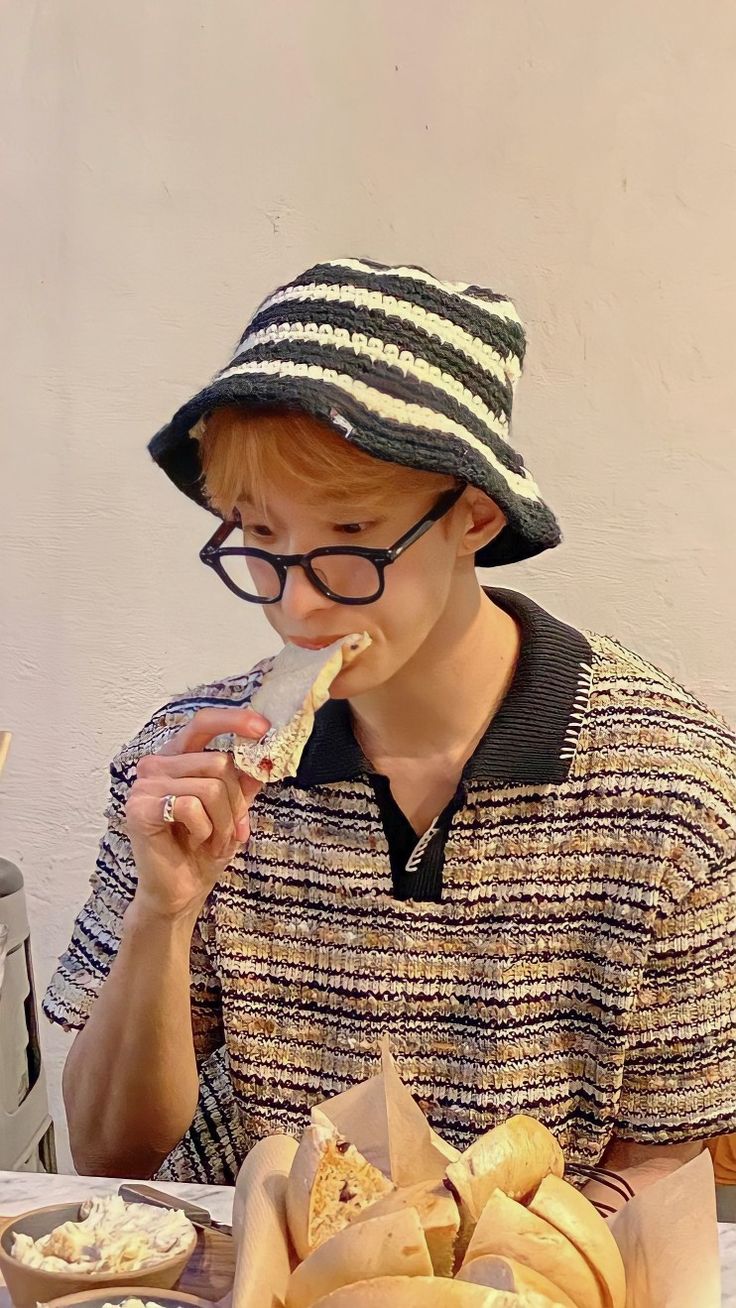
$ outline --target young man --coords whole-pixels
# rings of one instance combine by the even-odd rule
[[[636,1184],[699,1153],[703,1141],[736,1129],[736,802],[734,737],[726,724],[663,674],[610,639],[573,630],[518,593],[480,588],[475,569],[529,557],[559,543],[559,528],[509,438],[512,397],[526,348],[523,329],[510,301],[480,287],[439,282],[423,270],[347,259],[314,267],[261,304],[227,366],[153,439],[151,454],[183,492],[224,519],[203,555],[238,597],[258,604],[282,641],[314,645],[365,629],[373,643],[335,682],[294,778],[261,789],[234,769],[227,733],[260,737],[266,725],[247,706],[269,663],[171,700],[113,760],[109,822],[91,892],[45,1000],[48,1017],[79,1031],[64,1076],[74,1161],[87,1172],[227,1179],[248,1148],[265,1132],[301,1132],[312,1104],[375,1072],[379,1037],[388,1031],[401,1071],[437,1130],[460,1148],[513,1111],[537,1114],[556,1133],[574,1175],[603,1161]]]

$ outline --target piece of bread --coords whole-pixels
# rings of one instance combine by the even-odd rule
[[[512,1199],[521,1200],[534,1191],[547,1174],[563,1175],[564,1161],[561,1149],[551,1132],[537,1119],[523,1115],[515,1115],[479,1138],[461,1155],[460,1159],[448,1165],[447,1175],[473,1219],[477,1221],[491,1193],[498,1188]]]
[[[296,774],[300,759],[313,729],[315,712],[328,700],[330,687],[339,673],[372,643],[367,633],[348,635],[322,649],[311,650],[288,644],[279,652],[249,704],[272,725],[258,742],[234,736],[232,747],[234,762],[239,769],[265,783],[278,781]]]
[[[311,1308],[316,1301],[344,1285],[381,1276],[431,1276],[433,1270],[425,1237],[416,1208],[408,1208],[346,1227],[323,1243],[294,1269],[287,1286],[285,1308]]]
[[[586,1259],[569,1239],[546,1221],[500,1191],[495,1190],[485,1207],[475,1229],[464,1260],[464,1266],[480,1256],[494,1254],[513,1259],[545,1276],[554,1285],[559,1285],[578,1308],[605,1308],[605,1299],[598,1277]]]
[[[556,1176],[548,1176],[541,1183],[527,1205],[529,1210],[546,1221],[568,1239],[586,1259],[599,1279],[606,1308],[624,1308],[626,1300],[626,1281],[623,1260],[617,1244],[607,1224],[587,1198],[568,1183]]]
[[[289,1231],[297,1255],[301,1261],[321,1244],[349,1224],[359,1212],[395,1188],[390,1180],[362,1156],[355,1147],[343,1140],[331,1126],[313,1124],[304,1132],[293,1161],[286,1188],[286,1206]]]
[[[408,1277],[383,1277],[354,1283],[337,1290],[317,1301],[313,1308],[560,1308],[559,1302],[529,1291],[516,1294],[443,1278]]]
[[[518,1292],[531,1291],[545,1295],[564,1308],[577,1308],[572,1299],[558,1286],[554,1284],[544,1275],[511,1259],[497,1255],[487,1255],[474,1259],[462,1267],[456,1279],[501,1290]]]
[[[417,1213],[425,1235],[435,1275],[443,1277],[452,1277],[460,1217],[458,1203],[450,1190],[442,1180],[421,1182],[411,1186],[398,1188],[359,1213],[353,1223],[363,1223],[385,1214],[397,1214],[408,1208],[414,1209]]]

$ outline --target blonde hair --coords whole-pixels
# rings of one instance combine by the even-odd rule
[[[278,409],[252,411],[234,406],[215,407],[205,422],[200,447],[205,493],[212,507],[225,518],[231,517],[238,502],[247,496],[255,505],[263,505],[269,485],[297,485],[301,496],[309,503],[340,499],[369,507],[423,491],[430,497],[459,483],[451,476],[411,468],[375,458],[347,442],[326,423],[297,411]]]

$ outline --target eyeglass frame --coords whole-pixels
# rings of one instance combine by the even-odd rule
[[[199,552],[199,558],[206,566],[211,567],[230,590],[246,602],[269,604],[280,602],[283,596],[289,567],[301,566],[315,589],[333,602],[350,605],[362,605],[376,602],[383,595],[385,588],[385,569],[397,560],[458,502],[466,487],[465,482],[444,492],[432,508],[390,547],[382,549],[353,546],[336,546],[320,547],[301,555],[281,555],[250,547],[223,547],[226,540],[242,524],[236,520],[225,520]],[[347,554],[365,559],[375,566],[379,581],[378,591],[370,598],[351,598],[337,595],[318,578],[311,567],[312,558]],[[281,589],[275,598],[270,599],[247,595],[228,575],[222,563],[223,556],[259,557],[272,565],[281,582]]]

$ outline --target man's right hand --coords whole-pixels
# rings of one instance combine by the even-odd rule
[[[232,733],[254,740],[261,739],[270,724],[251,709],[202,708],[157,754],[141,756],[126,806],[126,822],[138,876],[138,886],[134,902],[140,911],[167,918],[197,917],[215,884],[239,847],[246,843],[250,835],[249,810],[262,784],[238,770],[229,754],[204,749],[218,735]],[[164,799],[168,795],[176,796],[173,824],[163,820]]]

